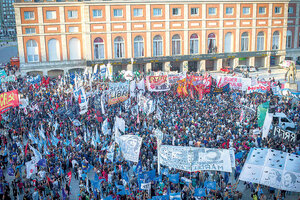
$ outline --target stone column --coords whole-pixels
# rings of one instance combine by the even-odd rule
[[[170,72],[170,62],[164,62],[163,65],[163,71],[166,72]]]
[[[113,45],[112,39],[111,28],[111,16],[110,5],[105,5],[105,9],[106,21],[107,23],[106,24],[107,40],[107,55],[108,59],[112,59],[113,57],[112,53],[113,53],[112,49]]]
[[[239,58],[234,58],[233,61],[233,68],[237,67],[239,64]]]
[[[201,60],[199,63],[199,71],[202,72],[206,71],[206,60]]]
[[[126,7],[126,19],[127,23],[126,21],[127,39],[127,56],[128,58],[132,58],[134,57],[133,52],[132,36],[131,29],[131,9],[129,4],[127,4]],[[145,43],[145,40],[144,41]]]
[[[218,61],[213,63],[215,64],[216,63],[216,67],[215,65],[214,70],[220,71],[220,70],[222,67],[222,59],[218,59],[216,60]]]
[[[270,56],[266,56],[265,58],[264,56],[264,66],[265,68],[269,68],[270,66]]]
[[[255,57],[249,57],[249,66],[255,66]]]
[[[60,24],[61,31],[61,38],[62,52],[63,60],[68,60],[67,49],[67,41],[66,37],[65,22],[64,7],[59,7],[60,19],[61,26]]]
[[[21,21],[20,8],[16,7],[15,8],[15,18],[17,26],[16,28],[17,34],[18,51],[20,62],[21,65],[25,63],[25,57],[24,50],[26,47],[26,45],[24,45],[23,40],[22,33],[22,29],[20,25],[21,25]]]
[[[165,39],[165,47],[166,49],[165,48],[166,55],[164,56],[170,56],[171,54],[170,47],[171,49],[170,38],[170,20],[169,22],[170,18],[170,9],[169,4],[166,4],[165,7],[165,14],[166,24],[165,22],[166,29],[165,34],[166,32]]]
[[[40,37],[40,44],[41,56],[41,60],[42,62],[46,62],[47,60],[46,54],[45,39],[44,33],[43,18],[43,12],[42,7],[39,7],[37,8],[38,16],[39,31]]]

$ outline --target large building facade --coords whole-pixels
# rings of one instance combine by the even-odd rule
[[[72,70],[79,68],[92,67],[98,64],[112,64],[114,72],[122,70],[145,71],[182,71],[184,66],[188,65],[190,71],[218,70],[223,66],[229,66],[234,67],[241,64],[262,67],[267,67],[277,64],[289,54],[295,61],[300,55],[300,1],[275,0],[271,1],[192,1],[161,1],[155,0],[146,2],[141,0],[129,1],[74,1],[64,2],[58,1],[32,2],[26,0],[15,3],[17,36],[22,73],[35,72],[51,75]]]
[[[14,8],[13,6],[14,0],[0,0],[0,36],[15,36],[16,34],[16,28]]]

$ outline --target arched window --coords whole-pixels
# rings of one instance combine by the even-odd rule
[[[198,54],[199,52],[199,42],[198,35],[196,34],[192,34],[190,38],[190,54]]]
[[[263,51],[264,49],[264,32],[259,32],[257,36],[257,51]]]
[[[180,55],[181,53],[181,40],[179,35],[177,34],[173,36],[172,39],[172,55]]]
[[[27,54],[27,61],[30,62],[39,62],[39,55],[37,42],[34,40],[28,40],[26,44]]]
[[[286,48],[292,48],[292,33],[289,29],[287,32],[286,43]]]
[[[216,41],[216,37],[214,33],[210,33],[208,36],[208,53],[215,53],[217,52]]]
[[[94,44],[94,58],[97,59],[104,59],[104,42],[102,38],[98,37],[96,39],[95,37]]]
[[[122,37],[119,36],[115,38],[114,43],[115,58],[121,58],[125,57],[124,50],[124,41]]]
[[[276,31],[273,33],[272,42],[272,50],[276,50],[279,49],[279,41],[280,35],[278,31]]]
[[[224,48],[224,52],[232,52],[232,34],[233,33],[230,32],[226,33],[225,37]]]
[[[241,39],[241,51],[248,51],[249,49],[248,50],[249,39],[248,32],[244,32],[243,34],[242,32]]]
[[[144,42],[142,37],[140,36],[136,36],[134,40],[134,57],[143,57],[144,55]]]
[[[71,40],[70,38],[69,44],[69,48],[70,60],[77,60],[81,59],[81,49],[80,40],[77,38],[72,38]]]
[[[59,61],[60,59],[60,48],[59,41],[55,39],[50,39],[48,42],[48,49],[49,61]]]
[[[161,56],[163,55],[162,50],[163,46],[162,44],[163,40],[162,42],[162,37],[160,35],[156,35],[153,39],[153,56]]]

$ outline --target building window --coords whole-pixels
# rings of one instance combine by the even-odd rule
[[[26,44],[27,56],[27,61],[30,62],[38,62],[39,60],[39,55],[37,42],[34,40],[28,40]]]
[[[49,61],[59,61],[60,59],[60,50],[59,41],[55,39],[52,39],[48,41],[48,47]]]
[[[208,12],[210,16],[211,15],[216,15],[216,8],[209,8]]]
[[[46,18],[47,20],[51,20],[56,19],[56,11],[46,11]]]
[[[198,35],[196,34],[192,34],[190,38],[190,54],[198,54],[199,52],[199,42]]]
[[[81,47],[80,40],[77,38],[71,38],[69,41],[69,52],[70,60],[80,60],[81,58]]]
[[[122,17],[123,15],[123,10],[121,9],[114,9],[113,11],[114,17]]]
[[[274,9],[275,14],[280,14],[281,12],[281,7],[275,7],[275,11]]]
[[[291,14],[295,13],[294,12],[294,11],[293,7],[289,7],[288,9],[288,13]]]
[[[266,14],[266,7],[259,7],[259,14]]]
[[[28,34],[35,34],[36,32],[35,33],[35,28],[25,28],[25,33]]]
[[[276,31],[273,33],[272,42],[272,50],[278,50],[279,48],[279,41],[280,35],[278,31]]]
[[[292,33],[289,29],[287,32],[286,41],[286,48],[292,48]]]
[[[226,14],[228,15],[232,15],[233,13],[233,8],[231,7],[226,7]]]
[[[175,16],[180,16],[181,14],[181,9],[179,8],[173,8],[172,11],[172,15]]]
[[[217,52],[216,41],[216,37],[214,33],[210,33],[208,36],[208,53],[215,53]]]
[[[162,39],[160,35],[158,35],[154,37],[153,42],[153,56],[160,56],[164,55],[162,53],[163,43]]]
[[[68,13],[68,18],[73,19],[77,18],[78,17],[78,13],[77,10],[69,10]]]
[[[25,11],[24,14],[24,19],[27,20],[34,20],[34,12],[32,11]]]
[[[232,52],[232,34],[233,33],[230,32],[226,33],[225,37],[224,46],[224,51],[225,53],[230,52]]]
[[[199,8],[191,8],[191,15],[199,15]]]
[[[102,10],[98,9],[94,9],[96,10],[93,10],[93,18],[101,18],[102,16]]]
[[[246,15],[250,14],[250,8],[248,7],[243,7],[243,14]]]
[[[122,37],[116,37],[114,41],[114,48],[115,54],[115,58],[121,58],[125,57],[124,50],[124,41]]]
[[[154,8],[153,11],[153,16],[162,16],[162,9],[158,8]]]
[[[173,36],[172,39],[172,55],[180,55],[181,51],[181,40],[179,35],[177,34]]]
[[[134,16],[137,17],[142,17],[143,15],[143,9],[137,8],[135,8],[134,11]]]
[[[69,33],[75,33],[79,32],[79,28],[76,26],[77,27],[73,26],[70,26],[69,29]]]
[[[264,49],[264,33],[263,32],[259,32],[257,36],[257,51],[263,51]]]
[[[97,59],[104,59],[104,43],[102,38],[98,37],[94,40],[94,58]]]
[[[144,55],[144,42],[142,37],[141,36],[137,36],[136,38],[135,36],[134,43],[134,57],[143,57]]]
[[[249,41],[249,37],[247,32],[244,32],[241,37],[241,51],[248,51],[249,50],[248,47]]]

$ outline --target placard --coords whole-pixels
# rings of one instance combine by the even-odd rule
[[[116,83],[109,83],[108,96],[108,105],[110,105],[125,101],[126,100],[129,98],[129,83],[127,82],[121,83],[123,82],[120,82]]]

